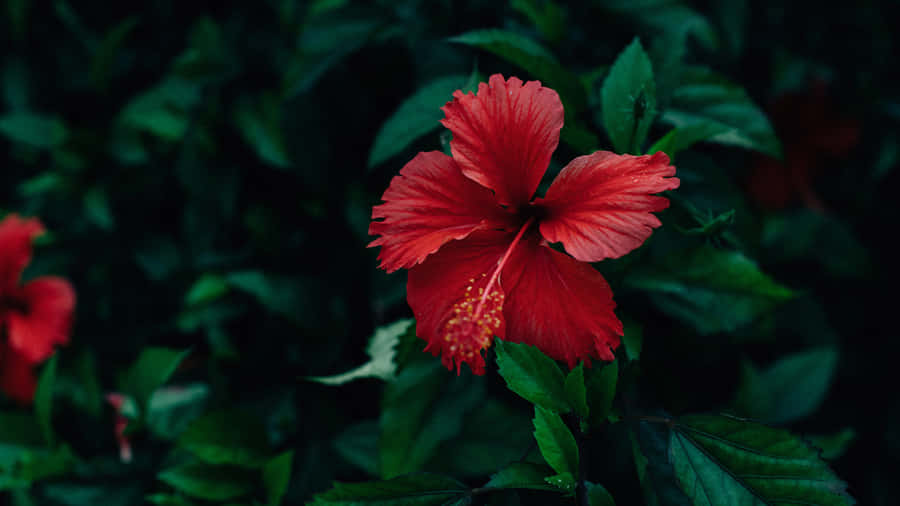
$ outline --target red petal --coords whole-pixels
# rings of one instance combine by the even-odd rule
[[[8,214],[0,224],[0,291],[11,290],[16,287],[22,272],[30,261],[32,252],[32,239],[45,231],[39,220],[33,218],[24,220],[15,214]]]
[[[515,250],[503,272],[507,297],[503,312],[506,322],[506,340],[534,345],[550,357],[566,361],[571,368],[582,360],[590,364],[591,359],[614,360],[612,351],[618,346],[623,330],[621,323],[614,313],[615,304],[611,289],[600,273],[588,265],[532,240],[522,242]]]
[[[42,277],[29,282],[21,288],[20,295],[28,307],[28,314],[11,311],[7,314],[9,345],[31,363],[38,363],[52,355],[55,345],[67,344],[76,297],[72,286],[65,280],[53,277]]]
[[[675,170],[664,153],[659,152],[654,155],[632,156],[599,151],[592,154],[576,158],[564,168],[550,187],[545,198],[535,203],[546,209],[546,216],[540,223],[540,232],[549,242],[562,242],[567,252],[578,260],[592,262],[608,258],[618,258],[640,246],[661,223],[652,213],[668,208],[668,199],[650,194],[678,188],[680,181],[674,177]]]
[[[415,315],[417,335],[428,343],[425,350],[442,357],[442,361],[448,369],[458,368],[466,362],[476,374],[483,374],[485,362],[480,352],[489,346],[493,335],[502,337],[505,331],[502,315],[502,288],[497,283],[487,299],[482,313],[484,324],[464,320],[470,308],[478,305],[479,289],[483,290],[498,262],[512,240],[512,234],[494,231],[479,231],[463,240],[451,242],[423,263],[409,270],[407,291],[408,301]]]
[[[9,397],[22,404],[30,404],[33,399],[37,384],[37,380],[32,368],[32,364],[21,355],[4,343],[0,342],[0,389]]]
[[[442,108],[446,117],[441,123],[453,132],[451,147],[453,156],[467,177],[496,192],[497,198],[502,204],[514,206],[524,205],[530,200],[549,164],[550,159],[558,144],[564,113],[562,104],[555,90],[543,87],[538,80],[525,83],[514,77],[504,82],[503,75],[495,74],[489,78],[489,84],[481,83],[477,95],[454,92],[454,99]]]
[[[369,243],[369,247],[382,246],[379,257],[383,269],[392,272],[400,268],[409,268],[424,261],[427,256],[435,252],[448,241],[464,238],[477,229],[498,226],[505,214],[490,191],[463,176],[458,166],[453,159],[439,152],[420,153],[407,164],[393,180],[382,198],[386,202],[373,208],[373,220],[370,225],[369,234],[382,236]]]

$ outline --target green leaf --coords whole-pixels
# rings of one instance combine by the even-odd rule
[[[561,370],[554,360],[546,356],[535,347],[526,344],[514,343],[501,340],[495,340],[495,345],[499,371],[512,391],[534,404],[563,413],[569,412],[571,408],[566,400],[565,379]]]
[[[293,455],[293,451],[287,451],[267,462],[262,470],[262,479],[266,494],[269,506],[276,506],[280,505],[288,489],[292,472]]]
[[[529,489],[555,491],[557,488],[548,483],[544,480],[550,475],[550,469],[544,465],[527,462],[514,462],[491,475],[490,480],[484,487],[486,488],[509,489]]]
[[[751,505],[774,504],[814,504],[826,506],[841,506],[855,504],[854,500],[846,493],[846,486],[817,455],[817,452],[787,431],[732,417],[712,415],[694,415],[679,418],[672,428],[670,456],[680,486],[696,505],[743,504]]]
[[[718,250],[710,246],[704,246],[679,254],[672,254],[662,263],[633,272],[626,280],[627,286],[649,292],[652,302],[663,311],[692,325],[703,335],[722,331],[730,332],[750,322],[779,303],[795,296],[792,291],[774,281],[759,270],[755,263],[739,252]]]
[[[753,149],[774,157],[781,157],[780,144],[766,116],[751,100],[742,87],[732,83],[716,72],[702,67],[690,67],[685,70],[681,84],[673,93],[671,106],[663,113],[661,120],[680,128],[690,127],[700,132],[709,132],[719,128],[723,131],[708,138],[711,142]]]
[[[128,103],[119,114],[119,122],[124,126],[139,131],[148,133],[167,141],[176,141],[182,139],[187,130],[189,121],[188,112],[201,100],[200,87],[195,83],[179,78],[170,78],[140,94]]]
[[[415,321],[411,319],[404,319],[385,326],[379,327],[371,338],[366,351],[370,358],[369,362],[344,373],[330,376],[316,377],[308,377],[309,380],[329,385],[340,385],[361,378],[373,377],[388,381],[393,378],[397,368],[395,360],[396,348],[402,336],[410,329]]]
[[[157,389],[150,397],[147,404],[146,424],[149,431],[159,438],[165,440],[172,440],[185,431],[189,424],[202,415],[205,410],[210,394],[210,388],[201,382],[175,387]]]
[[[295,322],[305,304],[302,298],[303,292],[299,291],[294,280],[254,270],[231,272],[225,277],[231,286],[235,289],[253,296],[265,308]]]
[[[569,404],[580,417],[585,418],[588,416],[589,412],[585,382],[584,364],[580,362],[578,366],[570,371],[565,380],[564,386]]]
[[[91,80],[98,89],[105,90],[109,79],[110,74],[118,52],[127,37],[139,22],[136,16],[131,16],[114,25],[107,33],[92,56],[91,71]]]
[[[379,456],[378,449],[379,432],[380,428],[377,420],[367,420],[348,427],[335,437],[334,446],[337,453],[347,461],[353,464],[371,475],[378,475]]]
[[[229,292],[229,284],[224,278],[218,275],[209,273],[205,273],[192,285],[185,297],[185,304],[189,306],[201,305],[217,299]]]
[[[631,320],[624,320],[624,335],[622,338],[622,342],[624,346],[627,358],[630,360],[639,360],[642,351],[643,343],[643,330],[641,325]]]
[[[738,414],[770,423],[782,424],[803,418],[815,412],[825,398],[836,369],[838,358],[838,351],[831,347],[821,347],[783,357],[762,372],[748,362],[744,362],[742,377],[735,402],[735,409]]]
[[[677,153],[690,147],[699,142],[708,140],[718,135],[728,132],[729,128],[725,125],[715,122],[696,122],[671,130],[650,147],[647,151],[648,154],[655,154],[656,152],[663,151],[673,160]]]
[[[136,361],[127,372],[122,387],[122,392],[133,397],[142,411],[143,411],[151,394],[169,379],[183,359],[189,354],[189,350],[183,351],[165,348],[156,348],[152,347],[143,349]]]
[[[23,457],[26,453],[43,448],[46,443],[41,428],[33,414],[21,412],[0,412],[0,476],[3,470],[13,468]]]
[[[115,225],[115,218],[110,206],[106,190],[98,185],[85,192],[83,199],[83,203],[86,219],[101,229],[108,231],[113,229]]]
[[[568,472],[564,472],[556,475],[546,477],[545,482],[559,490],[569,493],[574,493],[577,483],[572,473]]]
[[[158,474],[158,479],[189,496],[210,501],[225,501],[235,499],[246,495],[254,489],[254,474],[240,468],[217,466],[210,466],[202,464],[186,464],[177,467],[165,470]]]
[[[218,465],[223,464],[252,468],[264,465],[269,458],[270,452],[264,425],[257,417],[245,412],[236,410],[213,411],[198,418],[191,423],[179,439],[179,446],[186,449],[205,462]]]
[[[41,429],[46,444],[51,447],[54,446],[54,434],[52,423],[53,394],[55,389],[58,355],[55,355],[46,362],[40,375],[34,397],[34,407],[36,418],[38,425]]]
[[[511,0],[510,5],[513,9],[525,15],[535,26],[543,38],[551,42],[559,42],[565,34],[566,23],[565,12],[557,3],[552,0]]]
[[[400,153],[417,139],[437,129],[440,125],[439,121],[443,118],[441,107],[452,98],[452,93],[462,88],[466,81],[466,77],[461,75],[453,75],[435,79],[421,88],[403,102],[399,107],[384,123],[377,134],[369,156],[368,165],[369,169],[379,165],[391,157]]]
[[[195,503],[179,494],[168,494],[159,493],[146,496],[145,500],[150,503],[160,506],[193,506]]]
[[[579,456],[575,439],[571,432],[562,419],[559,414],[539,406],[535,406],[535,417],[533,421],[535,429],[534,435],[545,461],[559,474],[568,473],[573,476],[577,474]]]
[[[577,115],[587,106],[587,93],[579,78],[562,66],[550,52],[538,43],[528,38],[509,31],[496,29],[473,30],[449,39],[449,41],[477,47],[490,52],[520,67],[547,86],[557,91],[565,109],[565,123],[561,133],[562,139],[568,143],[572,140],[577,141],[572,147],[580,151],[586,147],[597,146],[596,138],[589,140],[594,135],[578,126]],[[572,132],[573,127],[577,128],[578,132]]]
[[[647,506],[686,506],[690,504],[690,500],[678,486],[673,467],[669,459],[669,445],[671,437],[671,432],[668,424],[642,420],[632,424],[630,433],[635,463]],[[660,421],[668,419],[660,415]]]
[[[590,371],[587,376],[587,396],[590,407],[590,421],[592,425],[599,426],[606,422],[612,407],[612,404],[615,396],[618,377],[618,361],[614,361],[601,366],[595,365]]]
[[[281,124],[281,115],[284,105],[277,97],[270,93],[264,93],[255,101],[245,100],[239,101],[234,113],[234,122],[247,143],[253,147],[260,159],[276,167],[284,169],[291,167],[293,164],[288,155]]]
[[[590,506],[615,506],[615,502],[613,498],[607,490],[602,485],[589,482],[586,483],[589,501]]]
[[[358,483],[343,483],[335,482],[333,488],[314,497],[309,506],[389,506],[401,504],[407,506],[433,506],[459,504],[459,500],[466,498],[468,491],[465,485],[451,478],[438,475],[421,473],[407,475],[384,481],[374,481]]]
[[[382,402],[381,431],[379,442],[381,476],[388,478],[418,470],[431,459],[440,445],[456,436],[461,432],[466,414],[482,402],[483,384],[471,374],[449,377],[448,371],[442,367],[439,362],[429,360],[411,363],[391,382],[386,385]]]
[[[652,65],[639,40],[635,38],[633,42],[618,55],[601,89],[601,96],[603,123],[617,153],[639,154],[643,143],[656,112],[656,93]]]
[[[58,147],[65,143],[68,136],[68,130],[65,125],[60,119],[26,112],[15,112],[0,116],[0,133],[6,136],[9,140],[40,149],[49,149]]]
[[[821,450],[821,458],[828,460],[835,460],[841,457],[856,439],[857,433],[854,429],[849,427],[832,434],[824,435],[807,436],[807,440],[815,447]]]

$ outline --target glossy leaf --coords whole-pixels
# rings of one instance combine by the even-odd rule
[[[417,139],[441,127],[439,122],[444,116],[440,109],[445,103],[451,100],[453,92],[462,88],[466,81],[466,77],[461,75],[452,75],[436,79],[422,87],[403,102],[395,112],[384,122],[376,136],[369,156],[368,165],[371,168],[381,164],[391,157],[400,153]]]
[[[619,54],[610,70],[601,90],[601,98],[603,118],[603,124],[617,153],[640,154],[640,150],[656,112],[656,93],[652,65],[639,40],[637,38]]]
[[[626,279],[626,284],[634,288],[648,292],[652,300],[661,310],[694,326],[697,331],[703,334],[725,331],[733,331],[770,309],[779,302],[792,298],[794,293],[762,273],[754,262],[737,251],[726,251],[705,246],[693,250],[671,255],[666,262],[636,271]]]
[[[565,379],[562,372],[556,362],[542,353],[535,347],[525,344],[507,342],[502,340],[496,340],[494,344],[496,349],[499,372],[511,390],[527,400],[542,407],[564,413],[569,412],[571,408],[566,400]]]
[[[835,372],[838,360],[838,351],[830,346],[808,350],[783,357],[765,369],[761,371],[749,362],[744,362],[741,382],[735,402],[736,412],[740,415],[766,422],[780,424],[797,420],[812,414],[821,404],[825,398]]]
[[[786,504],[817,504],[825,506],[841,506],[855,504],[854,500],[846,493],[846,484],[840,480],[807,444],[784,430],[769,427],[742,419],[713,415],[693,415],[680,418],[672,427],[670,457],[680,486],[696,506],[710,506],[722,504],[745,505]]]
[[[236,410],[210,412],[194,420],[179,438],[179,446],[189,451],[205,462],[218,465],[223,464],[245,467],[260,467],[267,461],[270,454],[264,426],[259,419],[249,413]]]
[[[535,406],[535,417],[533,421],[535,429],[534,435],[545,461],[559,474],[568,473],[573,476],[577,475],[579,457],[577,445],[573,435],[562,419],[559,414],[539,406]]]
[[[550,469],[543,465],[526,462],[515,462],[503,468],[491,475],[490,481],[485,486],[485,488],[512,489],[529,489],[553,491],[557,488],[549,484],[545,480],[552,472]]]
[[[707,133],[719,128],[724,131],[707,138],[712,142],[756,150],[774,157],[781,157],[780,144],[767,117],[749,97],[742,87],[732,83],[714,71],[701,67],[692,67],[685,70],[681,85],[673,91],[671,106],[662,115],[662,120],[679,128],[691,128],[695,132]]]

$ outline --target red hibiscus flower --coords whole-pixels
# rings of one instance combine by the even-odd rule
[[[812,188],[812,180],[827,158],[845,155],[856,145],[859,139],[860,129],[859,122],[837,116],[833,105],[827,98],[825,81],[817,80],[812,82],[806,91],[783,94],[775,100],[769,110],[774,126],[784,146],[784,161],[760,155],[755,160],[748,182],[748,193],[763,207],[770,210],[783,209],[797,197],[801,198],[809,208],[821,211],[825,208]]]
[[[67,281],[54,277],[40,277],[20,286],[20,275],[31,260],[31,241],[45,230],[37,219],[23,219],[12,213],[0,222],[0,388],[10,397],[22,403],[31,403],[37,383],[32,368],[53,354],[55,346],[67,343],[75,300],[74,290]]]
[[[369,246],[381,246],[379,261],[387,272],[408,268],[408,301],[417,320],[417,335],[428,343],[425,349],[438,356],[449,370],[466,362],[476,374],[483,374],[485,363],[481,351],[489,347],[493,337],[534,345],[550,356],[574,366],[579,360],[613,360],[623,327],[613,311],[615,305],[609,285],[588,262],[619,257],[640,246],[661,222],[652,214],[668,207],[668,199],[650,195],[675,188],[680,184],[666,154],[635,156],[598,152],[577,158],[562,170],[543,198],[531,200],[557,146],[563,121],[563,108],[557,93],[536,81],[528,82],[493,74],[487,83],[480,83],[477,95],[454,92],[454,99],[442,108],[445,114],[442,124],[452,132],[451,157],[438,152],[420,153],[395,176],[383,197],[384,203],[375,207],[369,233],[378,237]],[[548,242],[561,242],[568,254],[550,248]]]

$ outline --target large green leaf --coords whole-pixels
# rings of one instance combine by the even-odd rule
[[[735,402],[735,408],[738,414],[770,423],[787,423],[812,414],[824,400],[834,374],[838,359],[838,351],[831,347],[821,347],[783,357],[763,371],[759,371],[749,362],[744,363],[741,383]]]
[[[698,132],[708,133],[717,129],[723,130],[707,139],[712,142],[743,147],[759,151],[774,157],[780,157],[781,151],[780,144],[766,116],[749,97],[742,87],[732,83],[720,74],[703,67],[690,67],[685,69],[682,78],[682,84],[673,91],[671,106],[662,114],[662,120],[680,128],[690,127],[694,129],[694,136]]]
[[[247,494],[253,490],[254,484],[254,475],[244,469],[224,466],[212,466],[201,464],[186,464],[165,470],[158,474],[158,479],[189,496],[212,501],[225,501],[238,498]]]
[[[618,376],[618,362],[614,361],[605,365],[596,364],[587,374],[587,396],[590,407],[590,423],[596,426],[602,425],[606,420],[611,410],[616,391]]]
[[[651,63],[639,41],[636,37],[633,42],[618,55],[602,87],[601,96],[603,123],[616,151],[622,153],[640,154],[641,147],[656,113],[656,95],[654,78]]]
[[[552,474],[552,471],[544,465],[537,464],[529,462],[515,462],[503,468],[491,475],[490,481],[485,486],[485,488],[512,489],[530,489],[556,491],[556,487],[546,482],[546,478]]]
[[[309,506],[390,506],[394,505],[417,506],[433,506],[453,504],[466,497],[468,490],[465,485],[451,478],[438,475],[421,473],[402,476],[390,480],[355,483],[334,483],[333,488],[314,497]]]
[[[525,344],[513,343],[501,340],[495,340],[496,355],[499,372],[511,390],[527,400],[542,407],[564,413],[568,412],[572,409],[566,399],[565,378],[557,363],[539,351],[536,347]]]
[[[679,419],[673,424],[670,447],[670,457],[680,486],[696,506],[734,505],[739,506],[802,504],[829,506],[844,506],[856,503],[846,492],[846,486],[818,456],[816,451],[787,431],[732,417],[712,415],[691,415]]]
[[[340,385],[357,379],[371,377],[379,378],[386,381],[393,378],[397,368],[395,357],[396,353],[395,349],[400,341],[400,337],[408,331],[415,321],[407,318],[379,328],[370,339],[366,352],[370,356],[370,361],[345,373],[329,376],[307,378],[313,381],[330,385]]]
[[[723,331],[733,331],[769,310],[776,304],[795,296],[792,291],[777,283],[760,271],[754,262],[738,252],[719,250],[708,245],[696,249],[673,254],[664,262],[634,272],[625,280],[628,286],[649,292],[652,300],[661,310],[694,326],[699,333],[706,334]]]
[[[545,461],[560,475],[567,473],[577,477],[579,456],[576,441],[570,430],[563,421],[559,414],[539,406],[535,406],[535,417],[533,421],[535,429],[534,435]]]
[[[460,377],[452,376],[437,361],[423,360],[409,365],[391,382],[386,385],[382,402],[381,435],[379,439],[380,471],[382,476],[388,478],[418,470],[433,456],[440,445],[456,436],[461,432],[466,414],[482,402],[484,385],[469,373]]]
[[[258,418],[246,412],[235,410],[210,412],[198,418],[191,423],[179,439],[179,445],[192,453],[201,460],[211,464],[226,464],[244,467],[259,467],[266,463],[270,455],[270,451],[266,436],[265,427]]]
[[[68,130],[63,122],[57,118],[22,112],[18,112],[0,116],[0,133],[12,141],[20,143],[36,148],[48,149],[57,147],[63,144],[68,136]]]
[[[144,409],[151,394],[159,387],[166,382],[189,352],[165,348],[144,348],[136,361],[127,372],[122,387],[122,392],[131,396],[136,400],[140,408]]]
[[[369,156],[368,164],[370,168],[379,165],[391,157],[401,152],[415,140],[439,127],[443,114],[440,108],[448,101],[452,99],[452,93],[462,88],[466,81],[466,77],[461,75],[453,75],[436,79],[421,88],[403,102],[399,107],[384,123],[377,134]]]

